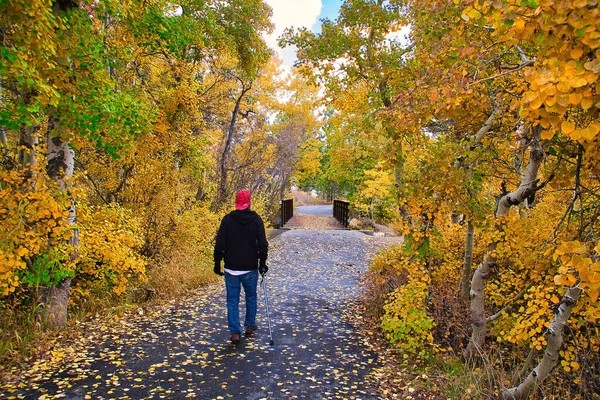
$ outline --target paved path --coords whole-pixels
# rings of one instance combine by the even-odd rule
[[[55,348],[55,358],[67,354],[65,364],[58,369],[44,362],[34,365],[22,379],[19,389],[0,388],[0,397],[90,399],[128,398],[175,399],[188,398],[211,399],[370,399],[379,398],[369,374],[380,364],[377,358],[358,337],[347,305],[358,297],[357,283],[368,262],[370,249],[388,239],[370,237],[355,231],[328,231],[290,230],[271,240],[270,270],[267,277],[275,344],[270,347],[262,294],[259,298],[258,322],[260,327],[253,338],[243,338],[237,347],[231,346],[226,326],[226,311],[223,283],[203,289],[180,304],[170,303],[155,312],[124,318],[107,327],[88,326],[86,342],[95,344],[78,346],[75,355]]]
[[[295,209],[295,215],[306,215],[325,216],[329,216],[333,217],[333,205],[325,205],[323,206],[297,206]]]
[[[289,229],[327,230],[333,230],[344,229],[343,225],[333,217],[333,211],[332,206],[326,206],[297,206],[291,219],[285,224],[284,228]]]

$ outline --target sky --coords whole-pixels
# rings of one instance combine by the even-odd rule
[[[287,27],[291,27],[298,28],[304,26],[316,32],[320,32],[320,19],[326,17],[332,20],[336,18],[343,0],[264,0],[273,8],[273,15],[272,20],[275,25],[275,28],[272,34],[266,37],[267,44],[277,52],[279,56],[283,61],[284,66],[289,70],[296,58],[294,48],[290,48],[282,49],[277,46],[277,39]]]

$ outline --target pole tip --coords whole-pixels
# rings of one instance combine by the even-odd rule
[[[272,346],[274,345],[274,341],[272,339],[270,342],[271,347]]]

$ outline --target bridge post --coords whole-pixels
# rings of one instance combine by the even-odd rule
[[[343,226],[347,228],[349,224],[349,201],[337,199],[333,203],[333,212],[334,216]]]
[[[281,220],[281,227],[282,227],[292,218],[293,214],[293,198],[288,198],[290,199],[282,199],[280,202],[281,208],[280,206]]]

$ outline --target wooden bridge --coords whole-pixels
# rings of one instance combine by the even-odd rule
[[[293,199],[286,199],[281,201],[281,219],[282,227],[288,229],[303,229],[326,230],[345,229],[348,227],[349,215],[349,202],[344,200],[334,200],[333,205],[325,206],[305,206],[297,207],[296,215],[294,215],[294,210]]]

